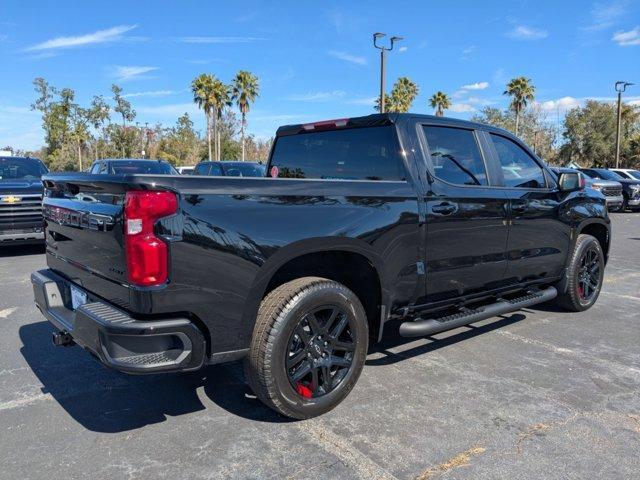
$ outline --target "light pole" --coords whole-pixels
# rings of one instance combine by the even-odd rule
[[[619,169],[620,144],[621,122],[621,114],[622,94],[626,89],[626,87],[633,85],[633,83],[622,81],[617,81],[615,84],[615,89],[618,93],[617,100],[617,118],[616,141],[615,166]]]
[[[380,87],[380,97],[379,101],[380,113],[385,113],[385,80],[386,56],[386,52],[393,50],[394,43],[403,39],[403,37],[396,36],[390,37],[390,46],[386,47],[383,45],[378,45],[378,40],[387,35],[383,33],[378,32],[373,34],[373,42],[375,48],[380,49],[381,53]]]

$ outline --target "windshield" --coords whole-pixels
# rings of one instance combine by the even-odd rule
[[[611,180],[616,181],[622,179],[623,177],[616,173],[608,170],[597,170],[596,173],[599,178],[607,180]]]
[[[629,171],[627,172],[633,179],[640,180],[640,171],[634,170],[633,171]]]
[[[173,175],[177,173],[172,166],[164,162],[144,161],[118,161],[111,164],[112,168],[114,174],[160,174]]]
[[[0,157],[0,181],[23,180],[39,180],[43,174],[48,173],[47,169],[41,161],[37,159],[27,158],[12,158]]]
[[[226,176],[253,177],[261,177],[265,176],[266,167],[262,165],[250,164],[237,164],[235,163],[231,165],[223,165],[224,171]]]

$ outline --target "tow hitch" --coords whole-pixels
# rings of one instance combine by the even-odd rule
[[[57,331],[52,333],[52,341],[55,346],[64,346],[66,347],[76,345],[72,337],[68,332],[61,331]]]

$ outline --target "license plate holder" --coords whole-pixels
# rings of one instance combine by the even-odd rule
[[[70,289],[72,308],[74,311],[81,306],[88,302],[88,298],[86,293],[75,286],[71,285]]]

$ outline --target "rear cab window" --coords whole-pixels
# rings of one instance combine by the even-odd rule
[[[423,125],[423,129],[427,143],[435,176],[440,179],[452,184],[468,186],[487,186],[488,182],[486,167],[473,131],[465,128]]]
[[[392,125],[384,126],[353,128],[319,131],[277,137],[271,159],[269,173],[270,177],[289,178],[384,181],[403,181],[407,179],[396,130]]]

